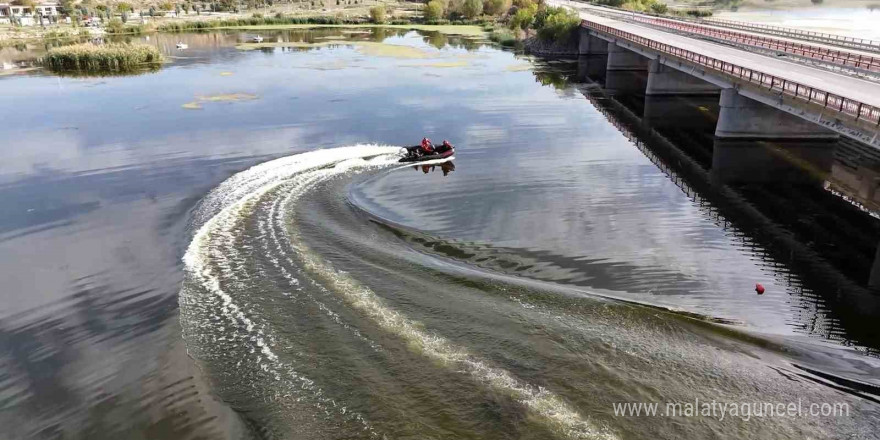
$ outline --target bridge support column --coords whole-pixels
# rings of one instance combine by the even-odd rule
[[[608,44],[606,41],[592,35],[590,35],[589,30],[580,27],[579,34],[579,55],[604,55],[608,53]]]
[[[652,96],[663,95],[717,95],[721,93],[721,89],[717,86],[701,79],[662,64],[659,59],[654,59],[650,61],[648,81],[646,91],[646,95]]]
[[[650,63],[650,59],[612,43],[608,43],[607,47],[608,51],[607,71],[646,71]]]
[[[816,124],[740,95],[735,89],[729,88],[721,92],[719,121],[716,127],[716,137],[721,138],[734,139],[738,138],[765,139],[837,139],[838,135]]]

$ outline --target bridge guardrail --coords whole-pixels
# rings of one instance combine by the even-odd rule
[[[673,19],[704,25],[712,25],[750,31],[754,31],[803,39],[818,42],[823,42],[851,48],[857,48],[880,53],[880,41],[845,36],[776,26],[722,19],[705,19],[681,16]],[[629,15],[637,13],[631,10],[605,5],[597,5],[585,0],[568,0],[566,1],[588,5],[597,9],[604,9],[610,12]],[[661,18],[668,17],[648,12],[639,12],[638,15]]]
[[[786,52],[836,64],[853,67],[870,71],[880,71],[880,58],[814,46],[806,44],[774,39],[774,38],[718,29],[688,22],[644,16],[633,15],[626,18],[639,22],[650,24],[723,39],[729,41],[742,43]]]
[[[796,37],[804,39],[821,40],[851,47],[876,51],[880,51],[880,41],[852,37],[848,37],[840,35],[817,32],[774,26],[720,19],[705,19],[700,21],[709,24],[714,24],[739,29],[757,31],[779,35]]]
[[[737,77],[751,83],[766,87],[770,90],[776,90],[795,97],[853,117],[857,120],[865,120],[880,126],[880,108],[809,86],[804,85],[779,77],[693,52],[604,25],[587,20],[582,20],[582,25],[590,29],[623,38],[629,41],[669,55],[681,58],[699,65]]]

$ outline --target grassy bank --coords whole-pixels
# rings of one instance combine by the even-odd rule
[[[54,71],[112,72],[128,72],[160,64],[164,59],[156,47],[137,44],[119,44],[97,45],[86,43],[66,46],[50,49],[42,61],[44,66]]]

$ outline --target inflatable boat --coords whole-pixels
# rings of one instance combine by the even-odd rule
[[[418,144],[417,146],[404,147],[405,152],[399,162],[421,162],[448,158],[454,155],[455,147],[444,148],[441,146],[436,147],[434,154],[424,154]]]

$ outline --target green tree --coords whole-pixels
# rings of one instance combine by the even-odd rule
[[[59,4],[61,13],[66,15],[71,16],[76,8],[74,4],[75,0],[61,0]]]
[[[660,1],[656,1],[651,4],[650,9],[653,13],[662,15],[667,13],[668,11],[668,6],[664,3],[658,2]]]
[[[121,34],[125,33],[125,27],[123,23],[120,19],[113,18],[107,23],[105,27],[105,32],[109,34]]]
[[[573,34],[575,30],[580,24],[580,20],[577,14],[570,10],[562,8],[554,8],[556,9],[547,15],[542,24],[538,29],[538,35],[541,39],[555,41],[563,41],[569,39]]]
[[[483,12],[487,14],[494,15],[500,15],[504,13],[510,9],[511,5],[511,0],[485,0],[483,3]]]
[[[381,5],[370,8],[370,17],[372,22],[379,24],[384,23],[386,19],[386,10],[384,6]]]
[[[472,19],[482,14],[483,10],[483,4],[482,0],[465,0],[461,8],[461,12],[463,16],[469,19]]]
[[[160,10],[166,11],[170,11],[174,9],[174,5],[173,3],[169,1],[164,1],[166,2],[163,2],[158,5]]]
[[[534,22],[537,11],[537,5],[533,4],[529,7],[521,8],[517,10],[513,17],[510,20],[509,25],[511,29],[519,28],[523,30],[527,29]]]
[[[133,8],[131,4],[126,2],[120,2],[116,4],[116,10],[121,13],[125,13],[132,12]]]
[[[430,0],[425,6],[423,11],[425,20],[430,21],[436,21],[443,17],[444,11],[444,6],[440,0]]]

